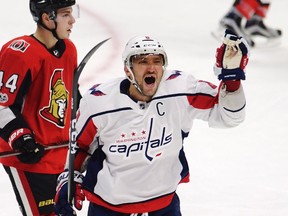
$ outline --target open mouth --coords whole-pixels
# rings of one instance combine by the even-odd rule
[[[144,82],[145,80],[145,83],[149,85],[150,84],[156,83],[154,82],[156,81],[155,77],[149,76],[151,77],[145,77]]]

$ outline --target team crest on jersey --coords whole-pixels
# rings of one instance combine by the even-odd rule
[[[63,69],[56,69],[53,74],[50,80],[50,98],[49,105],[45,107],[40,110],[40,114],[43,118],[59,127],[63,128],[65,125],[65,120],[67,108],[68,98],[68,92],[62,79],[62,73]]]
[[[171,80],[176,78],[181,75],[181,72],[176,70],[177,71],[173,71],[175,72],[169,76],[166,80]]]
[[[9,46],[9,48],[14,49],[12,50],[18,51],[25,52],[30,45],[30,44],[25,41],[26,40],[18,39],[20,40],[16,40],[12,42]]]
[[[153,130],[153,118],[151,118],[150,125],[148,131],[144,130],[138,132],[132,131],[130,134],[122,133],[120,137],[114,144],[110,145],[109,150],[110,153],[118,154],[122,154],[125,158],[129,158],[132,154],[141,153],[145,156],[145,158],[151,161],[155,158],[161,156],[165,148],[165,146],[169,145],[172,141],[172,133],[167,133],[166,128],[167,127],[163,127],[162,130],[161,137],[156,137],[152,136]]]

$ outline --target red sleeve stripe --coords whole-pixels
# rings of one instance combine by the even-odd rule
[[[195,108],[200,109],[209,109],[215,106],[215,104],[218,104],[218,96],[215,97],[207,94],[193,94],[195,95],[191,95],[187,96],[187,97],[189,104]]]

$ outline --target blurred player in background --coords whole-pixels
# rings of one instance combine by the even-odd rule
[[[255,45],[253,38],[255,36],[260,36],[268,39],[272,39],[279,38],[282,34],[281,30],[269,27],[263,22],[266,17],[270,6],[270,1],[260,0],[235,0],[234,4],[220,21],[220,25],[225,29],[227,28],[233,30],[237,34],[244,37],[251,46]],[[245,19],[244,24],[241,20]]]

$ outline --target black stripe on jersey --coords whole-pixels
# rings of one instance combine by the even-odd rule
[[[238,112],[242,110],[242,108],[243,110],[246,105],[246,104],[245,102],[244,106],[239,109],[235,110],[231,110],[224,107],[223,107],[226,111],[233,112]]]
[[[201,95],[213,98],[214,98],[216,97],[209,94],[201,93],[176,93],[178,94],[173,94],[160,96],[152,98],[151,101],[148,102],[150,102],[154,100],[165,98],[174,97],[188,96],[192,96]]]
[[[89,117],[89,119],[94,117],[107,114],[112,113],[124,111],[128,110],[132,110],[132,108],[130,107],[125,107],[121,108],[113,110],[109,110],[102,112],[94,114]]]

